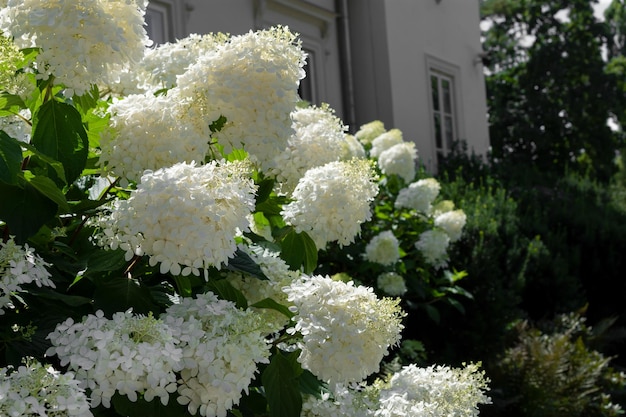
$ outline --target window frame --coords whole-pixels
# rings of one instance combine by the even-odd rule
[[[157,40],[154,34],[150,37],[153,41],[155,46],[159,44],[170,42],[171,43],[176,42],[177,39],[181,39],[186,36],[185,27],[185,17],[186,7],[184,1],[180,0],[150,0],[147,7],[146,18],[149,12],[160,13],[163,24],[163,30]],[[145,28],[149,34],[148,27]]]
[[[428,95],[429,122],[434,153],[437,160],[442,156],[447,155],[451,149],[450,145],[464,137],[464,129],[462,109],[461,84],[461,72],[460,67],[436,57],[426,54],[426,84]],[[450,83],[450,112],[446,115],[451,118],[452,134],[451,143],[447,143],[446,136],[446,131],[443,127],[443,123],[445,119],[444,100],[441,93],[442,85],[442,80]],[[436,77],[438,81],[439,95],[439,109],[436,108],[433,98],[432,77]],[[440,114],[441,138],[441,147],[438,143],[437,127],[435,121],[437,112]]]

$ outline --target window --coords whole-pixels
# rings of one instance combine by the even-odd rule
[[[453,77],[443,73],[431,70],[430,75],[430,82],[431,100],[433,131],[436,149],[438,155],[444,155],[451,150],[453,144],[458,138],[455,106],[454,83]]]
[[[177,0],[150,0],[145,14],[146,30],[149,38],[157,45],[169,42],[173,42],[185,36],[183,16],[184,16],[184,2]]]

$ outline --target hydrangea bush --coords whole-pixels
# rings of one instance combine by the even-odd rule
[[[488,403],[486,379],[475,365],[442,378],[440,368],[404,367],[384,376],[381,365],[401,340],[405,315],[399,297],[415,288],[407,281],[406,235],[413,236],[412,248],[423,256],[410,268],[426,267],[439,272],[447,263],[446,245],[461,234],[465,218],[448,204],[436,204],[436,186],[415,182],[417,150],[395,130],[387,132],[375,122],[352,137],[329,106],[301,105],[297,92],[306,58],[297,36],[284,26],[238,35],[196,35],[151,49],[143,24],[146,0],[6,1],[0,3],[0,315],[0,414],[12,416],[256,416],[345,415],[358,406],[368,410],[364,415],[384,416],[424,409],[435,415],[476,415],[478,403]],[[367,262],[389,269],[372,269],[369,279],[339,281],[321,255],[334,246],[347,248],[364,244]],[[397,217],[406,234],[380,226],[380,221],[396,204],[406,213]],[[399,195],[390,204],[390,189]],[[426,238],[428,231],[445,237]]]
[[[440,195],[441,184],[422,169],[416,169],[420,162],[413,143],[404,141],[402,132],[398,129],[387,130],[381,121],[373,121],[362,126],[351,138],[359,144],[362,150],[360,155],[372,162],[377,178],[378,191],[373,202],[371,215],[361,226],[359,238],[352,242],[331,242],[320,250],[318,271],[333,275],[336,279],[352,280],[374,288],[380,296],[402,297],[402,307],[418,314],[426,314],[437,322],[440,316],[438,304],[451,306],[463,313],[463,302],[473,297],[462,288],[459,281],[466,276],[465,272],[452,263],[449,254],[450,246],[461,238],[467,218],[463,211],[455,208],[454,202],[443,199]]]

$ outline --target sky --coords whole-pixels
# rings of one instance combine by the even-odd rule
[[[613,0],[600,0],[595,7],[595,14],[597,18],[603,19],[603,13],[604,11],[612,1]]]

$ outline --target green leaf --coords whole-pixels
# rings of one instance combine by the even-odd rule
[[[8,184],[16,185],[18,174],[21,170],[21,166],[23,159],[22,150],[19,141],[9,136],[3,131],[0,130],[0,180]]]
[[[168,404],[164,406],[158,397],[148,403],[142,398],[138,398],[136,402],[132,402],[125,395],[115,394],[112,399],[112,404],[116,412],[121,416],[144,417],[190,417],[186,407],[181,405],[173,398],[170,398]]]
[[[449,297],[448,297],[444,299],[458,311],[462,314],[465,314],[466,311],[464,307],[459,301]]]
[[[434,306],[427,304],[422,305],[425,309],[427,314],[431,320],[438,324],[440,321],[440,314],[437,308],[433,307]]]
[[[0,218],[7,223],[10,234],[16,236],[16,242],[21,243],[25,242],[29,237],[35,235],[44,224],[53,219],[57,212],[58,207],[53,201],[43,195],[32,186],[27,183],[22,187],[0,183]]]
[[[84,275],[96,274],[100,272],[112,272],[121,270],[126,266],[125,253],[121,248],[116,250],[97,250],[90,254],[87,260],[87,268]]]
[[[85,166],[88,154],[88,136],[82,123],[80,113],[70,105],[51,100],[42,105],[33,116],[32,137],[31,142],[34,147],[44,154],[62,163],[64,168],[66,180],[71,183],[79,177]]]
[[[300,391],[299,375],[303,372],[297,361],[299,351],[292,352],[284,354],[279,350],[273,356],[270,363],[262,374],[262,381],[266,394],[269,407],[269,413],[270,417],[291,417],[300,415],[302,407],[302,397]]]
[[[247,299],[245,297],[242,293],[226,280],[222,279],[223,280],[212,280],[207,283],[206,287],[220,297],[221,299],[234,302],[238,308],[244,309],[248,307]]]
[[[258,183],[256,203],[258,204],[268,199],[274,188],[275,180],[273,179],[263,179]]]
[[[22,171],[20,177],[22,178],[36,189],[43,195],[51,200],[64,212],[69,212],[70,208],[63,193],[51,179],[45,176],[37,175],[32,174],[30,171]]]
[[[295,314],[289,310],[289,308],[281,304],[270,298],[266,298],[262,300],[251,305],[251,307],[259,308],[263,308],[275,310],[283,314],[289,318],[295,317]]]
[[[193,294],[192,288],[192,284],[189,276],[178,275],[174,277],[176,285],[176,288],[179,294],[183,297],[191,297]]]
[[[132,308],[134,312],[141,314],[146,314],[159,310],[152,298],[149,288],[142,286],[136,279],[105,275],[94,281],[96,288],[93,295],[94,303],[94,308],[103,310],[107,314],[112,314],[118,311],[124,311]]]
[[[59,179],[61,179],[66,185],[67,183],[65,176],[65,172],[62,164],[58,161],[46,155],[41,152],[36,148],[30,144],[26,143],[22,143],[19,145],[27,150],[26,154],[28,155],[30,154],[35,156],[48,165],[53,169]]]
[[[330,393],[328,387],[318,379],[311,372],[307,370],[303,370],[302,374],[299,376],[300,386],[300,390],[302,393],[312,395],[320,399],[323,393]]]
[[[0,92],[0,116],[5,115],[10,115],[18,113],[20,109],[25,109],[26,105],[20,96],[12,94],[5,92]]]
[[[304,232],[298,233],[292,228],[283,238],[281,244],[282,250],[280,256],[293,270],[299,270],[301,267],[305,273],[311,273],[316,268],[318,256],[317,249],[313,240]]]
[[[249,255],[243,251],[239,249],[236,250],[234,258],[230,259],[226,269],[236,272],[244,272],[252,275],[260,279],[264,280],[268,280],[268,277],[264,274],[259,265],[255,263]]]
[[[277,196],[271,196],[263,201],[257,202],[256,206],[255,211],[263,213],[266,217],[276,216],[280,216],[282,210],[283,204],[288,203],[289,199],[285,197]]]
[[[213,121],[209,126],[211,132],[215,133],[221,131],[227,121],[226,117],[222,116],[220,116],[217,120]]]
[[[91,299],[86,297],[74,295],[70,295],[66,294],[56,291],[52,291],[46,288],[32,288],[28,290],[30,294],[38,297],[47,299],[52,300],[57,300],[62,302],[69,306],[74,307],[78,307],[83,305],[87,305],[91,303]]]
[[[89,91],[80,96],[74,95],[72,100],[78,109],[82,111],[83,114],[86,114],[89,110],[94,108],[97,106],[99,97],[99,91],[97,85],[94,84]]]

